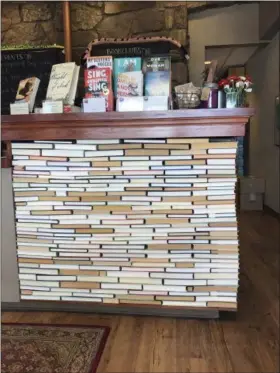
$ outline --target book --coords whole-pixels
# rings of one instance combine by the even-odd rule
[[[171,92],[171,72],[169,71],[149,71],[151,72],[146,72],[145,77],[145,96],[170,96]]]
[[[143,96],[143,75],[141,71],[136,71],[132,72],[126,72],[118,74],[117,84],[116,95],[117,97],[134,96]]]
[[[51,71],[50,78],[47,91],[47,100],[63,100],[63,104],[73,105],[76,95],[78,80],[79,76],[80,66],[78,66],[73,62],[67,62],[69,63],[64,63],[53,65]]]
[[[141,71],[141,57],[126,57],[124,58],[115,58],[114,61],[114,72],[117,74],[125,72],[140,71]]]
[[[85,98],[98,97],[105,97],[106,103],[106,111],[113,111],[113,102],[112,79],[112,74],[110,68],[106,67],[107,68],[99,68],[87,69],[84,71],[85,93]]]
[[[37,92],[39,87],[40,81],[38,78],[34,77],[30,77],[20,81],[19,84],[16,96],[15,103],[20,103],[27,102],[29,107],[29,112],[32,112],[33,110]]]
[[[153,57],[148,57],[144,58],[143,63],[143,71],[144,73],[154,71],[152,72],[159,71],[170,71],[171,69],[171,60],[170,56],[161,56],[155,57],[157,56]]]
[[[114,86],[114,91],[116,95],[117,89],[118,74],[122,73],[138,71],[141,71],[141,61],[142,63],[141,57],[127,57],[123,58],[114,58],[113,66]]]
[[[87,68],[109,68],[112,70],[113,68],[113,60],[112,56],[92,56],[87,58]]]

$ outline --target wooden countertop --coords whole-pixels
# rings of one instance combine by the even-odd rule
[[[33,140],[101,139],[126,138],[194,137],[223,137],[244,136],[245,132],[245,126],[251,116],[254,115],[254,109],[250,108],[239,108],[235,109],[197,109],[165,111],[143,112],[125,112],[91,113],[47,114],[15,115],[7,115],[1,116],[2,128],[2,141]]]

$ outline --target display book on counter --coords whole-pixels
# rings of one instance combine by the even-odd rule
[[[106,111],[110,111],[114,110],[114,98],[116,102],[116,111],[135,111],[158,110],[167,110],[170,108],[171,78],[171,62],[170,57],[166,56],[152,57],[142,59],[141,57],[132,57],[112,58],[112,56],[92,56],[87,59],[85,74],[85,97],[83,101],[83,112],[104,111],[104,101]]]
[[[35,113],[62,113],[68,107],[73,107],[76,94],[79,75],[80,66],[77,66],[74,62],[53,64],[47,89],[46,98],[42,104],[42,109],[35,108]],[[15,101],[14,103],[10,104],[10,108],[11,114],[27,114],[33,111],[33,108],[36,96],[39,86],[40,80],[35,77],[31,77],[20,81]]]
[[[171,60],[169,56],[163,56],[147,57],[142,60],[141,57],[130,57],[114,58],[111,56],[93,56],[88,58],[86,68],[84,71],[84,84],[85,92],[81,109],[74,106],[74,102],[76,94],[80,67],[73,62],[57,64],[52,67],[50,78],[47,91],[46,99],[42,104],[42,109],[35,108],[35,113],[58,113],[75,111],[92,112],[96,112],[113,111],[115,105],[117,111],[134,111],[167,110],[171,108]],[[16,100],[15,104],[11,104],[11,114],[24,114],[32,111],[33,107],[29,104],[29,111],[24,112],[20,110],[19,102]],[[36,90],[33,88],[33,95],[36,95]],[[25,80],[28,81],[37,78],[29,78]]]
[[[14,45],[2,45],[1,56],[1,114],[4,115],[10,114],[10,104],[15,102],[15,97],[16,97],[20,81],[27,79],[25,78],[35,77],[40,80],[40,85],[36,97],[34,107],[41,107],[43,101],[46,97],[47,88],[51,71],[53,65],[64,62],[63,46],[55,44],[51,45],[34,45],[27,44],[21,45],[17,43]]]
[[[28,114],[32,112],[33,111],[36,95],[39,87],[40,81],[38,78],[34,77],[30,77],[20,81],[18,87],[16,95],[15,102],[11,104],[10,103],[10,108],[11,114]]]

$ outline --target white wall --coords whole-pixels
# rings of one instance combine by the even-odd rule
[[[279,32],[266,48],[262,49],[253,57],[248,62],[246,69],[248,74],[252,77],[254,84],[254,92],[252,95],[252,102],[256,109],[256,114],[252,119],[250,125],[250,170],[252,175],[263,177],[266,182],[265,204],[277,212],[280,212],[280,148],[274,145],[275,106],[275,98],[279,93],[280,78],[279,73],[280,68],[279,51]]]
[[[258,4],[245,4],[243,5],[236,5],[220,9],[207,10],[197,14],[191,15],[189,19],[190,55],[189,65],[190,79],[195,85],[201,85],[201,74],[204,68],[205,54],[205,46],[236,44],[257,43],[259,40],[259,21]]]
[[[1,169],[1,302],[19,302],[19,285],[18,272],[16,248],[15,221],[14,216],[14,210],[12,186],[12,181],[11,168],[7,169]]]
[[[274,145],[274,101],[279,92],[279,71],[280,67],[279,56],[279,33],[271,43],[250,59],[246,67],[248,74],[252,76],[254,83],[254,93],[250,99],[251,105],[256,108],[256,114],[250,124],[250,175],[264,178],[266,183],[265,204],[274,210],[280,213],[280,149]],[[189,64],[190,80],[196,85],[201,85],[201,74],[204,68],[205,54],[205,46],[255,43],[259,43],[259,4],[242,4],[219,9],[208,10],[189,16],[190,57]]]

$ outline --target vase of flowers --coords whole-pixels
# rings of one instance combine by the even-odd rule
[[[220,80],[219,84],[219,88],[224,90],[226,97],[226,108],[230,108],[245,107],[246,105],[246,93],[252,91],[252,81],[250,77],[246,76],[247,77],[241,76],[231,76],[226,79]]]

